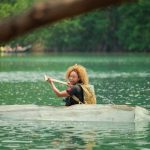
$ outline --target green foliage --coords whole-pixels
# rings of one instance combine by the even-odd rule
[[[139,2],[131,4],[127,4],[115,7],[109,7],[104,10],[97,10],[93,12],[87,13],[83,15],[69,19],[64,20],[49,26],[41,28],[23,36],[13,40],[8,44],[14,45],[17,43],[24,45],[32,44],[36,43],[40,41],[48,51],[91,51],[112,52],[116,51],[133,52],[150,52],[150,23],[149,19],[150,9],[150,0],[139,0]],[[0,18],[9,16],[17,14],[21,12],[30,7],[34,0],[0,0]]]
[[[18,14],[19,13],[28,8],[33,2],[33,0],[0,0],[0,18],[3,18]]]
[[[119,8],[118,11],[119,11],[121,15],[122,13],[119,25],[119,29],[117,33],[120,41],[121,42],[124,49],[128,49],[128,51],[146,51],[150,50],[150,21],[149,17],[150,11],[150,1],[148,0],[143,1],[141,0],[138,4],[134,5],[126,5]]]

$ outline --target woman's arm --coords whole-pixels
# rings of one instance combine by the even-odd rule
[[[59,91],[56,87],[54,83],[51,79],[52,78],[48,78],[48,80],[47,80],[51,85],[52,89],[57,96],[60,97],[66,97],[70,95],[65,91],[67,90],[61,91]]]

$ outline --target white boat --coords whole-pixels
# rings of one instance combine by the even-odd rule
[[[35,120],[39,120],[58,121],[87,121],[108,122],[135,122],[150,121],[150,112],[144,108],[138,106],[134,107],[132,107],[125,105],[105,105],[97,104],[95,105],[74,105],[69,107],[61,106],[48,106],[28,105],[1,105],[0,108],[0,120],[18,120],[22,121]]]
[[[31,48],[33,46],[30,45],[28,45],[23,47],[21,46],[13,48],[9,47],[11,46],[0,47],[0,52],[5,53],[23,53],[28,52]]]

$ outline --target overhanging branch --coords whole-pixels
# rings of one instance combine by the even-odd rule
[[[50,24],[59,20],[71,17],[99,8],[103,8],[112,5],[120,4],[124,2],[132,2],[136,0],[46,0],[48,1],[38,3],[33,5],[32,8],[27,11],[23,14],[4,20],[0,20],[0,42],[8,41],[9,40],[20,35],[22,35],[32,30],[40,27],[47,24]]]

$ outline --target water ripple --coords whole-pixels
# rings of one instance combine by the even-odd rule
[[[48,72],[36,72],[38,71],[28,72],[18,71],[14,72],[14,71],[12,72],[0,72],[0,76],[1,82],[24,82],[28,81],[35,82],[44,80],[44,75],[46,74],[50,76],[55,78],[64,80],[65,74],[64,72],[58,72],[54,71]],[[89,72],[89,77],[92,78],[116,78],[120,77],[124,78],[133,77],[138,77],[142,78],[146,77],[150,77],[150,73],[142,72],[134,72],[130,73],[124,72]]]

